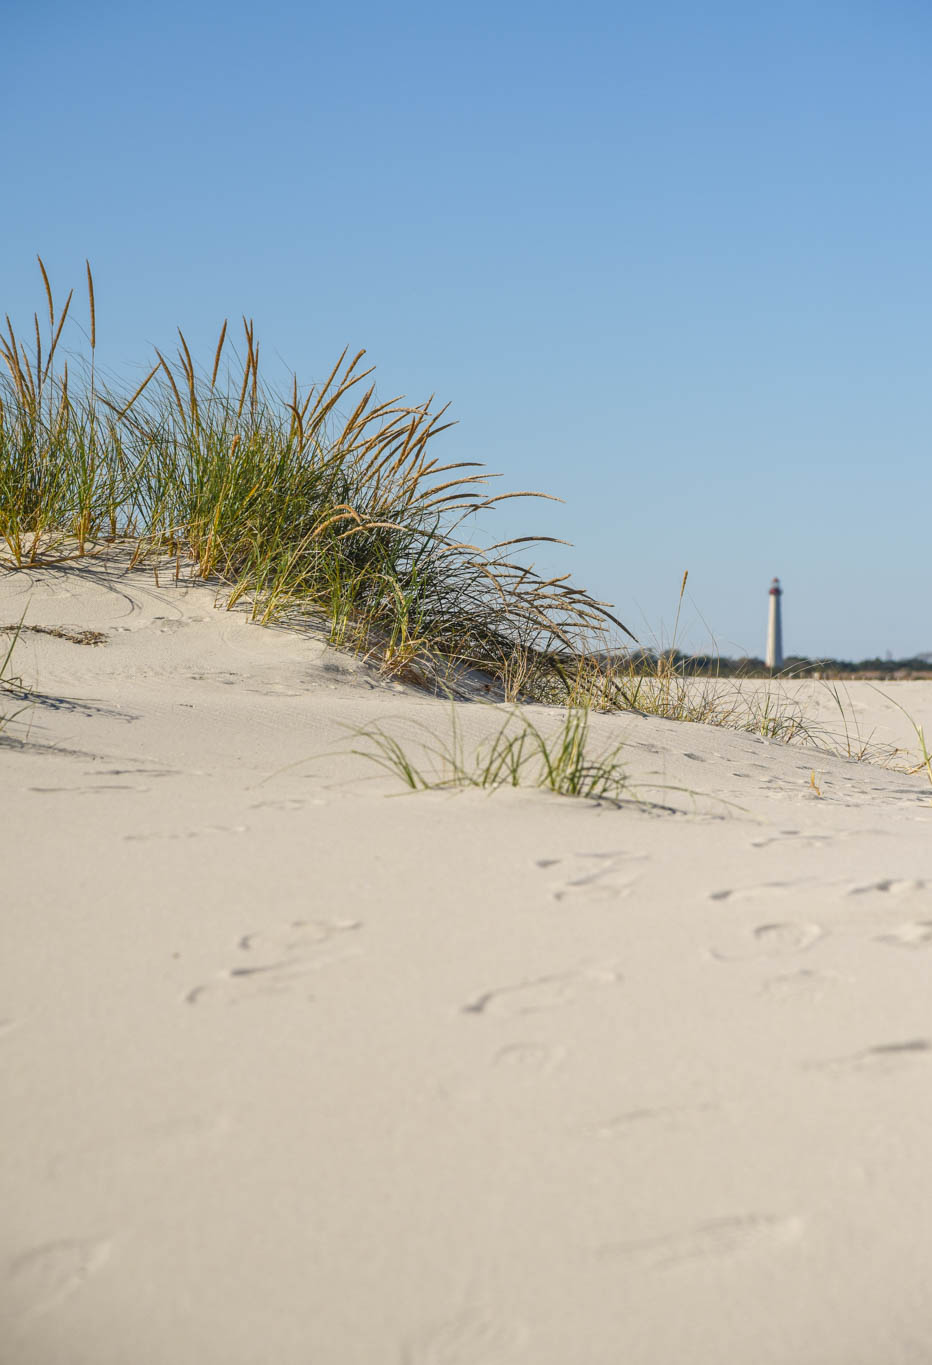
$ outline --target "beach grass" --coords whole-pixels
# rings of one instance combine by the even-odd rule
[[[0,660],[0,704],[11,698],[15,701],[21,701],[27,695],[21,679],[12,673],[12,657],[23,627],[23,618],[20,622],[10,630],[10,640]],[[0,734],[4,728],[28,707],[22,706],[11,712],[6,711],[4,705],[0,705]]]
[[[535,702],[568,707],[570,712],[623,710],[757,733],[774,741],[829,747],[778,682],[745,687],[740,678],[696,678],[674,648],[688,574],[682,575],[672,647],[645,651],[607,605],[562,575],[544,578],[526,558],[551,537],[524,534],[487,544],[476,538],[475,519],[509,500],[549,497],[536,489],[494,493],[495,474],[476,461],[441,463],[436,440],[449,425],[446,408],[379,397],[363,352],[343,352],[321,384],[276,392],[263,380],[255,328],[244,318],[238,351],[224,322],[205,366],[198,365],[181,330],[173,356],[157,350],[141,382],[122,386],[101,376],[97,362],[97,313],[93,274],[87,265],[85,343],[76,351],[65,350],[75,291],[58,307],[42,260],[38,260],[44,304],[22,336],[7,319],[0,350],[0,564],[16,569],[128,549],[132,565],[169,566],[220,584],[228,607],[245,606],[257,621],[313,625],[333,646],[365,655],[387,674],[447,695],[469,695],[472,682],[510,703]],[[853,753],[849,727],[837,742]]]
[[[703,671],[694,669],[694,656],[682,653],[676,642],[689,574],[682,573],[671,642],[655,641],[651,648],[620,646],[609,652],[597,648],[560,661],[560,678],[566,703],[604,710],[634,711],[644,715],[749,733],[774,743],[799,745],[831,755],[903,768],[906,753],[863,732],[844,685],[827,679],[816,681],[829,697],[838,723],[815,720],[813,710],[787,688],[801,677],[791,665],[762,678],[755,672],[743,673],[730,668],[714,669],[715,654],[701,656]],[[550,688],[549,701],[559,702],[558,690]]]
[[[78,356],[64,353],[62,336],[73,305],[73,290],[59,310],[40,259],[45,305],[23,340],[8,320],[0,348],[6,371],[0,385],[0,550],[7,566],[33,566],[102,552],[117,542],[130,543],[134,564],[174,562],[226,585],[228,606],[244,601],[258,621],[300,619],[322,625],[331,644],[367,654],[386,672],[437,686],[472,668],[494,679],[508,697],[534,698],[557,674],[551,661],[557,652],[575,659],[587,641],[623,624],[567,576],[544,578],[523,557],[548,538],[528,534],[485,545],[466,533],[466,523],[509,499],[546,497],[536,490],[495,493],[492,473],[476,461],[441,463],[435,439],[449,426],[445,408],[379,397],[363,352],[342,353],[325,380],[311,389],[277,393],[263,382],[254,326],[244,318],[240,354],[233,352],[225,322],[206,368],[196,364],[182,332],[175,356],[156,351],[146,377],[129,392],[102,380],[96,364],[97,322],[93,275],[87,269],[87,345]]]
[[[454,710],[448,739],[422,725],[410,726],[402,737],[382,723],[352,730],[354,745],[351,752],[370,761],[396,777],[413,791],[473,788],[492,791],[505,787],[532,787],[565,796],[618,804],[627,788],[627,777],[621,761],[622,744],[611,746],[594,755],[589,752],[589,708],[568,707],[554,732],[546,735],[525,710],[510,708],[496,733],[468,754]],[[423,757],[412,757],[414,749]]]
[[[914,760],[907,770],[912,774],[924,773],[932,785],[932,752],[926,739],[924,728],[897,699],[874,688],[885,700],[889,701],[903,714],[910,724],[915,735],[918,747],[918,754],[913,756]]]

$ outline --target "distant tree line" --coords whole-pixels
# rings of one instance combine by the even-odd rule
[[[861,678],[876,680],[891,679],[932,678],[932,656],[921,655],[899,660],[875,658],[858,661],[839,660],[831,658],[821,659],[790,655],[785,657],[783,666],[778,672],[778,676],[789,678],[817,678],[828,679]],[[632,651],[623,655],[614,655],[614,660],[637,672],[655,673],[659,670],[667,670],[684,676],[768,678],[775,675],[759,657],[729,658],[711,655],[688,655],[678,651]]]

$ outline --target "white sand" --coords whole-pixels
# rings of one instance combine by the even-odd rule
[[[349,745],[342,727],[397,715],[448,728],[450,706],[382,683],[371,669],[304,638],[213,609],[213,590],[89,566],[0,575],[0,622],[102,630],[109,642],[95,649],[34,632],[20,638],[15,668],[42,695],[0,740],[2,823],[0,1357],[6,1365],[837,1365],[909,1365],[932,1360],[932,1160],[932,789],[926,780],[717,730],[628,716],[596,719],[596,742],[626,738],[633,786],[681,812],[602,808],[533,791],[407,795],[351,757],[308,758]],[[863,728],[895,744],[913,740],[906,719],[867,683],[848,688]],[[887,687],[932,733],[932,684]],[[459,706],[464,732],[478,738],[497,720],[487,707]]]

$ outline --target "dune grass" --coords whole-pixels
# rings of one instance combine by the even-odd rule
[[[10,631],[11,639],[0,661],[0,735],[8,724],[28,708],[22,705],[12,712],[7,712],[2,704],[8,697],[20,702],[26,695],[21,679],[11,673],[11,663],[14,649],[18,641],[23,625],[23,619]]]
[[[880,692],[880,689],[874,688],[886,701],[891,702],[905,717],[909,722],[914,732],[918,745],[918,755],[914,755],[913,759],[918,758],[918,762],[913,761],[907,770],[912,775],[924,773],[932,785],[932,753],[926,739],[923,725],[917,721],[903,705],[888,693]]]
[[[775,743],[797,745],[837,756],[889,766],[902,766],[904,752],[862,733],[857,717],[844,686],[824,679],[819,685],[827,691],[837,715],[837,724],[816,721],[809,708],[785,686],[799,679],[791,666],[766,678],[741,672],[697,673],[691,668],[692,659],[678,650],[677,637],[689,572],[682,574],[671,643],[657,642],[652,649],[623,647],[609,652],[583,653],[561,662],[563,698],[551,687],[548,699],[555,704],[564,699],[570,705],[592,706],[599,710],[632,710],[641,714],[750,733]]]
[[[157,351],[142,381],[129,386],[103,380],[97,364],[97,315],[93,275],[86,267],[86,344],[76,352],[65,351],[65,327],[72,321],[73,290],[59,309],[41,258],[43,308],[22,337],[7,319],[0,345],[0,564],[11,568],[49,564],[129,546],[133,564],[173,565],[222,586],[228,606],[246,605],[256,620],[312,624],[336,647],[364,654],[389,675],[455,695],[464,679],[477,679],[506,701],[623,710],[749,731],[782,742],[817,743],[800,707],[778,689],[690,677],[675,652],[622,649],[621,636],[635,637],[610,609],[564,575],[545,578],[523,557],[551,538],[527,534],[484,545],[470,531],[477,513],[490,513],[508,499],[548,497],[537,490],[493,493],[494,475],[477,461],[442,463],[433,451],[447,426],[446,408],[379,397],[363,352],[342,354],[321,384],[278,393],[264,382],[253,324],[244,318],[239,352],[224,321],[206,366],[197,365],[181,330],[174,356]]]
[[[583,658],[576,665],[570,687],[570,699],[589,700],[600,709],[630,710],[663,718],[749,732],[783,743],[813,743],[815,735],[802,707],[782,691],[779,678],[762,686],[759,681],[736,678],[700,678],[689,675],[686,666],[670,651],[654,655],[626,654],[594,662]]]
[[[46,305],[23,341],[8,320],[0,351],[7,370],[0,385],[0,552],[7,565],[28,566],[98,553],[116,541],[131,543],[135,563],[173,560],[226,585],[228,606],[243,600],[260,622],[300,618],[322,625],[331,644],[369,654],[386,671],[433,684],[465,669],[480,669],[512,696],[533,697],[555,674],[550,660],[557,650],[575,658],[584,641],[618,623],[609,610],[564,576],[546,579],[516,557],[551,537],[523,535],[483,546],[465,533],[465,522],[509,499],[548,496],[534,490],[492,493],[493,474],[474,461],[445,464],[434,454],[437,436],[449,425],[444,408],[379,398],[363,353],[341,355],[325,380],[307,391],[273,392],[261,378],[259,343],[245,318],[240,356],[230,346],[226,322],[206,368],[197,366],[182,332],[173,358],[157,351],[146,377],[130,393],[103,382],[96,366],[97,326],[93,276],[87,269],[88,351],[65,357],[62,339],[74,292],[58,310],[45,268],[39,260]]]
[[[915,773],[924,772],[932,784],[932,755],[925,739],[923,726],[916,724],[915,728],[920,749],[921,761],[911,770]]]
[[[838,686],[825,680],[818,685],[826,690],[837,713],[837,725],[816,721],[807,706],[785,687],[796,680],[792,672],[782,672],[768,679],[741,676],[701,677],[688,673],[688,661],[679,660],[672,652],[645,659],[631,658],[606,664],[602,671],[602,686],[615,688],[615,707],[679,721],[685,721],[753,734],[775,743],[793,744],[860,761],[890,763],[897,758],[897,750],[862,733],[851,702]]]
[[[442,739],[426,726],[409,727],[408,744],[380,723],[352,731],[355,745],[351,752],[372,762],[415,791],[472,788],[494,791],[502,787],[534,787],[565,796],[619,804],[628,783],[620,758],[621,743],[594,755],[588,753],[589,711],[586,707],[569,707],[555,732],[546,735],[524,710],[510,709],[497,732],[468,755],[454,710],[449,739]],[[412,746],[425,756],[421,761],[411,757]]]
[[[676,639],[689,571],[682,574],[671,645],[656,644],[653,649],[621,647],[606,650],[593,641],[590,648],[565,657],[555,656],[550,687],[541,698],[556,704],[593,707],[600,711],[626,710],[659,717],[750,732],[781,742],[815,742],[803,711],[780,688],[781,678],[773,678],[762,688],[758,678],[749,689],[745,684],[751,680],[737,676],[696,676],[690,669],[690,660],[679,652]]]

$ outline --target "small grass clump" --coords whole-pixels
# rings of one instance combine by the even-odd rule
[[[98,373],[94,282],[88,266],[89,354],[64,358],[62,338],[74,294],[57,310],[48,276],[40,259],[48,324],[35,315],[28,343],[8,323],[0,347],[7,371],[0,384],[0,554],[10,566],[29,566],[100,552],[117,540],[131,543],[135,563],[169,558],[227,586],[228,606],[244,600],[260,622],[297,618],[323,626],[331,644],[366,653],[386,671],[435,685],[473,668],[492,678],[509,697],[536,697],[556,675],[551,660],[556,650],[576,656],[584,640],[614,621],[608,609],[564,576],[546,579],[514,558],[516,548],[554,538],[525,535],[482,547],[464,534],[464,522],[510,498],[547,496],[535,491],[491,493],[491,474],[474,461],[443,464],[433,453],[447,410],[378,398],[362,351],[350,358],[345,350],[323,383],[306,391],[274,392],[263,382],[253,325],[244,319],[242,355],[232,353],[224,322],[209,366],[197,367],[182,332],[174,358],[157,351],[149,373],[130,393],[105,384]]]
[[[915,727],[921,755],[921,761],[910,771],[916,773],[923,771],[928,777],[931,784],[932,782],[932,755],[925,739],[923,727],[917,724]]]
[[[926,739],[923,725],[917,721],[903,705],[893,697],[886,693],[880,693],[878,688],[874,688],[878,693],[893,704],[908,720],[914,732],[918,744],[919,760],[906,770],[912,775],[924,772],[932,784],[932,753]]]
[[[0,702],[9,697],[19,701],[27,695],[20,678],[13,676],[10,670],[12,656],[23,626],[22,618],[18,625],[11,628],[12,639],[0,661]],[[10,712],[0,709],[0,732],[27,707],[21,705],[17,710]]]
[[[414,791],[475,788],[493,791],[502,787],[534,787],[566,796],[619,804],[628,782],[620,760],[621,744],[594,755],[588,754],[589,712],[585,707],[568,708],[558,728],[548,736],[524,713],[512,708],[496,733],[469,757],[453,712],[450,740],[440,739],[425,726],[418,726],[409,738],[425,756],[425,763],[414,760],[400,738],[380,724],[352,731],[356,745],[350,752],[371,761]]]
[[[770,682],[762,688],[758,682],[746,687],[746,679],[693,678],[670,652],[652,656],[627,656],[604,662],[599,683],[618,709],[636,710],[642,714],[748,732],[782,743],[812,743],[814,737],[801,706],[782,692],[777,682]]]

